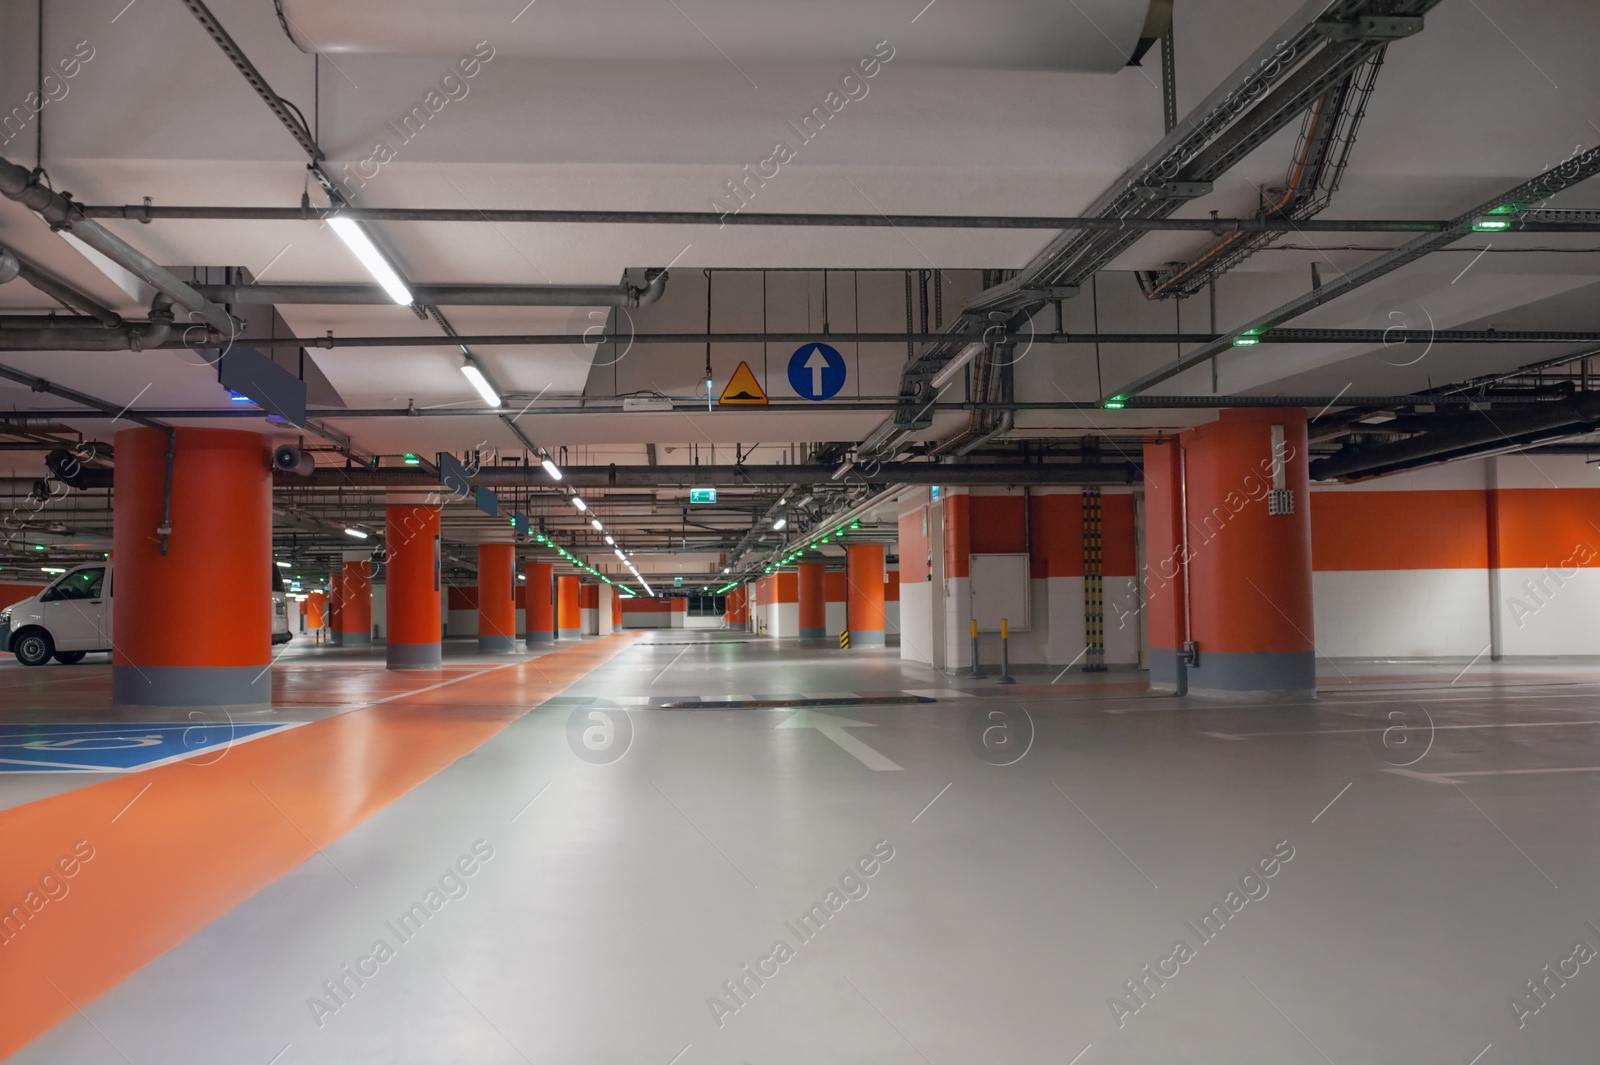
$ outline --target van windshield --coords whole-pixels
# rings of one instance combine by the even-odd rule
[[[271,567],[271,591],[275,593],[283,593],[284,587],[279,569],[275,562]]]
[[[82,600],[91,600],[100,598],[106,570],[102,566],[75,571],[63,577],[40,596],[41,601]]]

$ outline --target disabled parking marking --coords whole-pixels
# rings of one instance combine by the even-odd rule
[[[293,727],[302,722],[190,722],[68,723],[42,723],[0,726],[0,773],[49,772],[123,773],[144,769],[210,752],[215,755],[236,744]]]

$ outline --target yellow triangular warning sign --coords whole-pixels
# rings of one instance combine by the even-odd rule
[[[719,400],[720,405],[768,405],[768,398],[746,362],[742,361],[723,391]]]

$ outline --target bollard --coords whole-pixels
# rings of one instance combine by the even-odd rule
[[[1017,682],[1009,673],[1008,634],[1008,619],[1003,618],[1001,622],[1001,672],[996,682],[1000,684],[1013,684]]]
[[[840,631],[839,646],[842,649],[849,649],[850,645],[850,635],[848,629]]]
[[[970,621],[971,633],[972,655],[971,677],[982,677],[979,660],[978,623],[975,618]]]

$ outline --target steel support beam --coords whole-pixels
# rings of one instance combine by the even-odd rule
[[[353,221],[530,224],[816,227],[1041,230],[1107,232],[1203,232],[1223,237],[1233,232],[1272,232],[1283,228],[1285,220],[1268,217],[1115,218],[1090,215],[1040,216],[802,213],[581,210],[435,208],[174,206],[100,204],[79,206],[82,217],[123,219],[144,222],[170,220],[289,221],[321,221],[334,212]],[[1295,222],[1295,228],[1307,232],[1359,234],[1436,232],[1448,226],[1449,219],[1309,219]],[[1515,220],[1510,233],[1600,232],[1600,211],[1548,211]]]
[[[1558,194],[1600,172],[1600,146],[1569,157],[1565,162],[1476,206],[1456,217],[1447,229],[1415,238],[1394,250],[1374,258],[1328,282],[1177,359],[1173,364],[1146,374],[1117,390],[1117,395],[1134,396],[1171,377],[1233,348],[1237,339],[1266,333],[1297,317],[1387,275],[1470,234],[1486,218],[1498,218],[1503,211],[1513,213]]]

